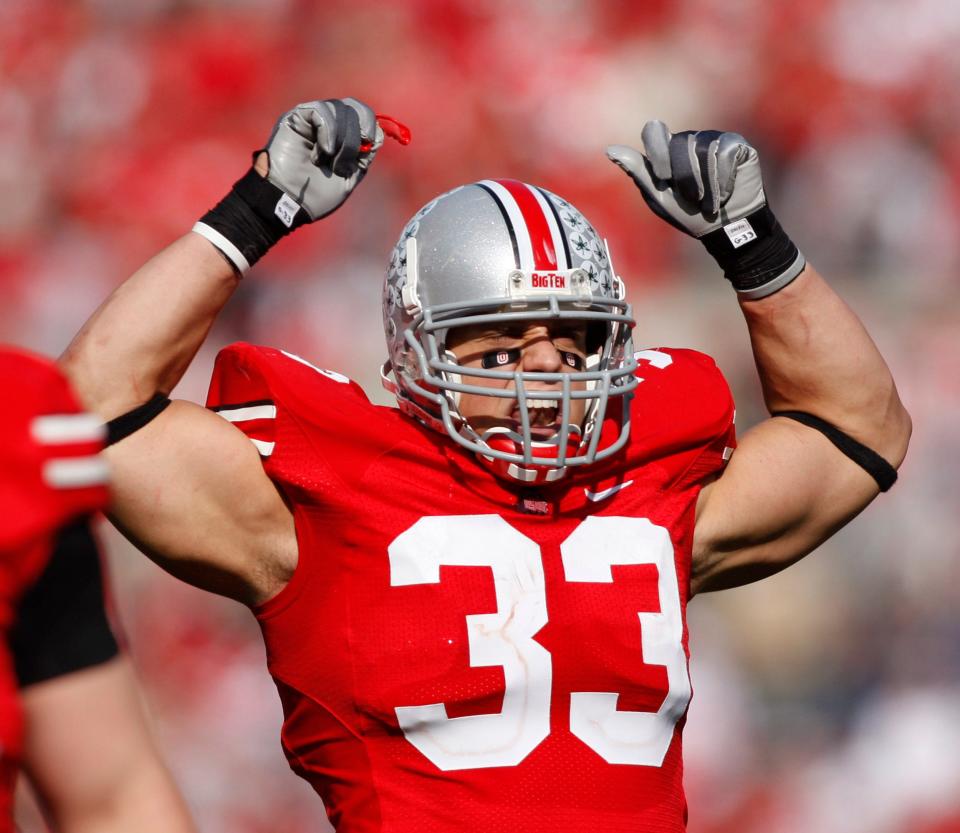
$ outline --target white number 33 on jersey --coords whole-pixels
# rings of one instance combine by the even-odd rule
[[[450,718],[443,703],[397,707],[394,712],[407,739],[442,771],[517,765],[549,735],[552,670],[550,653],[532,637],[548,622],[544,570],[539,546],[497,515],[423,517],[388,547],[392,586],[440,583],[440,565],[490,567],[493,577],[498,608],[492,613],[466,615],[471,667],[501,666],[505,683],[501,712]],[[612,565],[655,565],[658,574],[659,612],[638,612],[642,633],[636,661],[665,666],[669,689],[658,712],[617,711],[618,692],[571,692],[569,722],[571,733],[611,764],[661,766],[672,739],[674,728],[689,703],[691,689],[682,641],[683,627],[672,543],[667,530],[643,518],[589,517],[560,545],[564,575],[567,582],[613,583]]]

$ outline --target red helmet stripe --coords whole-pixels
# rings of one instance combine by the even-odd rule
[[[494,181],[503,187],[513,198],[522,215],[529,236],[533,260],[533,269],[538,270],[554,270],[558,268],[558,262],[554,235],[551,228],[551,224],[555,225],[555,219],[546,213],[537,197],[529,186],[516,180],[502,179]]]

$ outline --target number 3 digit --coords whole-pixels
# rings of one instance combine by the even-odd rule
[[[618,692],[571,692],[570,731],[610,763],[661,766],[672,739],[674,726],[685,711],[692,693],[682,641],[683,629],[673,547],[667,530],[641,518],[607,517],[589,517],[560,545],[566,581],[613,583],[612,566],[650,564],[657,566],[660,612],[639,612],[643,663],[666,666],[669,690],[658,712],[617,711]]]
[[[496,613],[466,615],[471,667],[502,666],[505,684],[502,712],[449,718],[443,703],[395,708],[398,721],[408,740],[443,771],[516,765],[548,736],[552,670],[549,652],[531,638],[547,623],[544,573],[538,546],[497,515],[482,516],[424,517],[396,539],[389,548],[392,586],[440,582],[440,565],[488,567],[492,569],[497,607]]]

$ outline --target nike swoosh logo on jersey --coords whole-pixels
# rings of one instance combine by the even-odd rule
[[[594,502],[598,502],[604,500],[629,486],[634,483],[630,480],[598,492],[592,492],[584,487],[585,496],[590,500]]]

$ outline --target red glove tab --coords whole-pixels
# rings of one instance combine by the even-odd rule
[[[383,131],[385,135],[393,139],[402,145],[406,145],[410,143],[412,137],[410,129],[407,126],[390,116],[377,113],[376,118],[377,122]],[[369,152],[373,146],[373,141],[367,140],[361,143],[360,148],[360,152]]]

